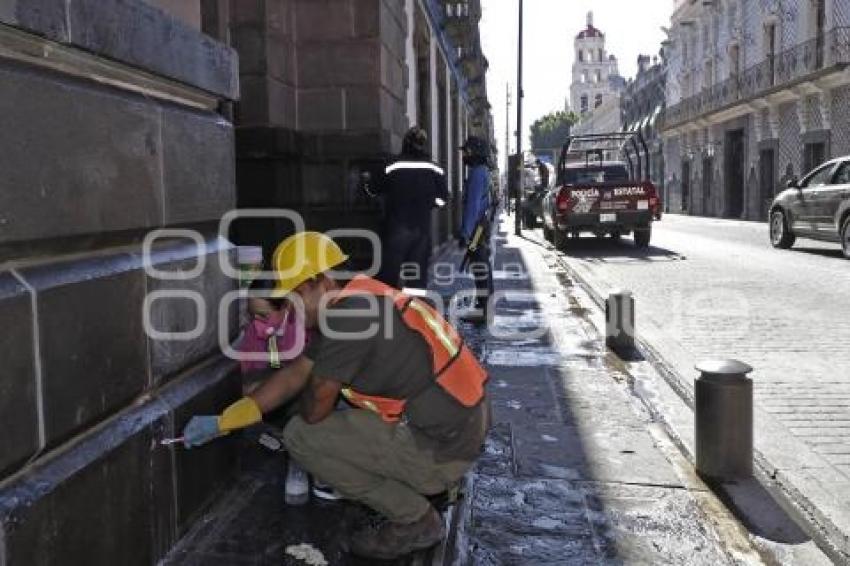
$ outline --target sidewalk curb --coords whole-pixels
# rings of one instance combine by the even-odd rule
[[[829,558],[838,564],[850,565],[850,531],[845,532],[828,517],[826,508],[830,501],[835,504],[835,498],[828,493],[817,493],[810,496],[802,492],[784,468],[756,447],[754,451],[754,477],[774,498],[784,511],[796,520]],[[636,345],[646,360],[665,381],[692,413],[694,408],[694,393],[688,379],[676,369],[676,364],[663,355],[653,344],[664,339],[664,332],[651,321],[644,319],[636,325],[650,330],[636,332]],[[557,261],[603,311],[605,307],[605,291],[609,290],[609,285],[569,262],[567,257],[560,256]],[[665,428],[691,463],[695,463],[695,451],[692,434],[677,430],[666,418],[662,418]],[[795,455],[796,459],[816,463],[824,460],[801,442],[784,437],[785,446],[777,449]],[[768,428],[779,429],[773,425],[775,419],[754,407],[755,420],[769,424]],[[789,449],[788,443],[794,444],[793,449]]]
[[[448,519],[448,535],[439,552],[435,554],[433,566],[467,566],[468,540],[465,530],[471,521],[471,507],[469,503],[474,496],[474,473],[470,471],[466,475],[463,480],[462,496],[451,509],[451,515]]]

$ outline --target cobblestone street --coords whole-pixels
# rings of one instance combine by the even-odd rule
[[[610,285],[630,289],[635,293],[639,318],[649,317],[664,325],[665,331],[695,358],[734,357],[753,365],[757,403],[843,473],[850,476],[850,350],[847,346],[850,335],[850,296],[845,292],[850,282],[850,267],[836,246],[802,239],[790,252],[771,249],[764,224],[674,216],[668,216],[655,227],[653,246],[648,252],[637,252],[626,239],[619,245],[584,239],[570,252],[568,262],[587,269]]]
[[[850,298],[845,292],[850,282],[849,266],[837,246],[801,239],[790,252],[771,249],[765,224],[669,215],[654,227],[652,247],[639,252],[627,238],[619,244],[587,238],[575,243],[562,259],[600,295],[618,287],[635,292],[638,334],[654,327],[652,346],[672,365],[688,388],[694,375],[693,362],[709,358],[738,358],[752,365],[757,409],[768,418],[756,419],[755,448],[779,447],[773,460],[779,470],[785,464],[804,475],[804,491],[812,490],[827,502],[833,493],[836,501],[845,501],[850,489],[850,352],[846,347],[850,333]],[[834,512],[826,512],[836,524],[844,522],[838,502]]]

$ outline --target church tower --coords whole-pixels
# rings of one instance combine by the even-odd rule
[[[618,96],[622,88],[623,80],[619,75],[617,60],[613,55],[608,55],[605,49],[605,35],[593,25],[593,12],[588,12],[586,28],[580,31],[574,41],[574,55],[575,59],[572,69],[572,82],[570,90],[570,103],[573,111],[581,115],[585,114],[600,106],[611,96]]]

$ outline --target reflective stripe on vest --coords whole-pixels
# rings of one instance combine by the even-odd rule
[[[447,334],[444,329],[430,313],[414,298],[407,302],[407,306],[416,310],[425,321],[448,352],[451,357],[455,357],[458,353],[459,347],[453,343],[451,338]]]
[[[374,397],[358,393],[351,388],[345,387],[341,391],[346,400],[353,405],[372,411],[380,415],[384,421],[391,423],[399,420],[404,410],[405,401],[378,397]]]
[[[440,167],[433,163],[416,161],[406,162],[401,162],[401,161],[390,165],[385,168],[385,174],[388,175],[397,170],[431,170],[441,175],[445,175],[444,170]]]
[[[466,348],[456,330],[428,305],[378,281],[364,276],[357,276],[346,286],[335,300],[358,294],[390,297],[407,326],[421,335],[428,345],[432,355],[432,369],[435,382],[447,393],[465,407],[474,407],[483,397],[487,374],[470,350]],[[357,406],[380,414],[385,421],[392,422],[399,420],[407,400],[392,399],[359,393],[350,388],[344,388],[343,394],[349,402]]]
[[[281,363],[280,356],[277,343],[277,336],[273,333],[268,339],[268,346],[270,368],[277,369],[281,368]]]

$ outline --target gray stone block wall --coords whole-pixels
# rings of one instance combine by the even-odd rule
[[[241,100],[237,107],[236,117],[239,124],[246,126],[267,126],[294,129],[296,125],[296,75],[294,31],[294,0],[247,0],[231,4],[233,18],[231,30],[234,47],[238,51],[240,60],[240,80],[244,83]]]
[[[158,444],[161,438],[179,434],[191,414],[217,412],[241,394],[236,363],[221,357],[219,339],[235,336],[235,304],[219,317],[221,298],[237,286],[220,268],[219,251],[233,261],[233,245],[217,237],[219,218],[236,204],[234,127],[214,109],[237,98],[238,79],[235,52],[179,20],[140,0],[0,0],[0,23],[38,44],[48,38],[58,60],[68,54],[61,71],[24,57],[0,60],[0,266],[0,321],[7,330],[0,344],[0,424],[6,432],[0,440],[0,564],[156,564],[227,483],[237,463],[231,441],[181,455]],[[192,229],[202,244],[178,237],[158,238],[146,259],[142,242],[151,229]],[[151,327],[160,332],[187,332],[206,319],[198,334],[178,341],[149,335],[144,324],[147,305]],[[200,262],[205,264],[196,276],[172,280],[150,274],[151,268],[169,274],[187,271]],[[177,83],[191,98],[159,98]],[[119,64],[122,82],[89,73],[109,73]],[[0,45],[14,51],[8,29],[2,29]],[[190,100],[210,100],[205,109],[190,105]],[[155,87],[147,97],[132,89]],[[166,292],[155,301],[145,301],[153,292]]]
[[[55,452],[32,467],[28,473],[0,490],[0,534],[4,538],[5,563],[44,566],[60,564],[125,565],[152,565],[161,559],[198,517],[210,500],[225,484],[228,476],[218,471],[231,468],[236,457],[232,439],[226,439],[193,452],[178,453],[179,448],[161,447],[158,441],[179,431],[190,415],[225,402],[238,394],[239,384],[233,361],[214,361],[189,373],[160,390],[144,403],[128,408],[71,447]]]
[[[244,90],[237,114],[237,174],[240,205],[293,208],[303,215],[308,228],[322,230],[343,227],[378,228],[380,212],[374,204],[357,195],[356,180],[359,169],[372,167],[400,149],[400,140],[406,128],[405,44],[407,19],[402,2],[378,0],[247,0],[234,7],[234,32],[242,66],[240,79]],[[261,244],[269,253],[289,229],[271,221],[240,227],[239,242]],[[360,243],[352,253],[361,254]]]
[[[11,273],[0,273],[0,323],[5,330],[3,339],[0,343],[0,357],[3,361],[2,379],[0,379],[0,426],[7,432],[0,437],[0,475],[35,453],[39,444],[37,417],[37,405],[34,352],[31,346],[33,335],[33,320],[31,314],[31,294]]]
[[[41,393],[43,397],[43,422],[46,446],[54,446],[128,404],[147,387],[147,343],[140,314],[145,292],[140,260],[127,253],[101,257],[58,261],[20,270],[21,275],[35,292],[37,303],[36,318],[38,330],[33,347],[39,352],[41,371]]]
[[[238,77],[236,55],[232,49],[203,34],[192,26],[141,0],[0,0],[0,23],[20,28],[51,40],[77,48],[178,81],[195,86],[224,98],[233,99],[238,97]]]
[[[161,223],[162,213],[160,125],[159,108],[143,100],[77,84],[57,75],[0,61],[0,131],[16,133],[0,138],[0,169],[4,172],[0,182],[0,243],[152,227]]]

